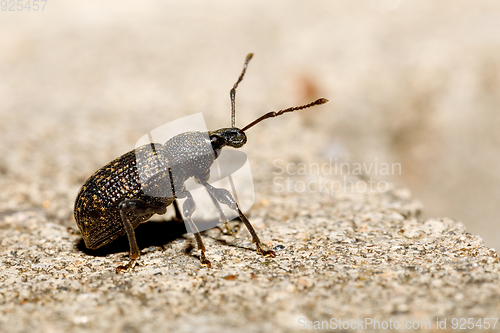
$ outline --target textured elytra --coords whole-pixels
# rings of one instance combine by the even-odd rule
[[[215,159],[207,133],[195,132],[188,132],[176,136],[168,141],[165,145],[159,144],[150,144],[142,146],[119,157],[98,170],[88,178],[78,193],[75,203],[74,216],[87,248],[95,249],[107,244],[122,235],[126,234],[120,214],[119,204],[128,199],[139,199],[145,202],[160,206],[167,207],[175,200],[175,194],[184,190],[184,181],[193,176],[202,179],[208,179],[210,167]],[[133,218],[131,222],[134,228],[150,218],[153,214],[138,216],[128,212],[127,216]]]

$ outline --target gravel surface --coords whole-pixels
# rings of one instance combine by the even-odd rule
[[[249,233],[241,227],[235,236],[223,236],[217,228],[205,232],[204,238],[212,268],[201,267],[196,251],[188,252],[191,242],[173,222],[152,222],[141,225],[137,230],[142,256],[134,271],[116,274],[115,267],[128,261],[126,238],[97,253],[81,250],[81,238],[75,227],[63,227],[40,210],[7,211],[1,215],[0,330],[6,332],[66,332],[70,331],[145,332],[222,332],[297,331],[315,321],[329,321],[334,318],[344,321],[371,318],[381,321],[430,323],[435,330],[437,318],[447,318],[449,329],[453,318],[493,318],[498,315],[500,292],[498,286],[500,275],[497,253],[483,246],[481,238],[467,233],[462,224],[447,218],[420,221],[416,218],[422,206],[405,189],[391,189],[385,193],[311,194],[302,196],[268,194],[248,214],[262,240],[276,251],[277,258],[260,257],[253,249]]]

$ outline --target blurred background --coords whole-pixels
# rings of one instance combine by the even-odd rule
[[[400,186],[409,188],[424,205],[423,217],[447,216],[464,222],[470,232],[480,234],[488,246],[500,248],[499,200],[500,126],[500,3],[496,1],[420,0],[291,1],[148,1],[64,1],[48,0],[43,10],[9,10],[0,9],[0,212],[28,209],[41,209],[61,223],[73,226],[72,213],[74,199],[81,184],[98,168],[134,147],[135,142],[148,131],[185,115],[202,112],[209,129],[230,126],[229,90],[239,75],[246,53],[253,52],[255,56],[237,93],[237,126],[242,127],[265,112],[308,102],[321,96],[330,99],[329,104],[275,120],[269,120],[249,130],[246,149],[257,185],[257,203],[270,189],[275,159],[283,159],[283,163],[345,161],[352,163],[401,163],[401,174],[372,176],[377,179],[388,179]]]

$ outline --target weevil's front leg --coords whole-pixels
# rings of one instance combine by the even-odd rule
[[[116,274],[123,270],[133,269],[140,255],[140,251],[136,239],[133,225],[142,215],[163,214],[166,212],[166,204],[154,203],[139,199],[127,199],[122,201],[119,205],[120,214],[123,225],[126,231],[130,247],[130,259],[127,265],[123,266],[118,266],[116,269]]]
[[[212,200],[213,203],[217,210],[219,214],[219,221],[224,225],[222,226],[217,226],[223,234],[229,235],[233,235],[233,231],[229,225],[229,222],[222,209],[219,202],[215,196],[207,189],[207,192]]]
[[[198,250],[200,250],[200,260],[202,264],[207,266],[211,267],[210,261],[206,258],[205,253],[205,247],[202,241],[200,233],[197,227],[193,221],[192,216],[196,208],[195,202],[190,192],[186,191],[181,192],[175,195],[179,198],[186,198],[186,199],[183,205],[183,211],[182,209],[183,216],[189,227],[193,233],[197,242]]]
[[[218,212],[219,216],[219,222],[224,225],[222,226],[224,227],[218,226],[217,226],[223,234],[227,234],[229,235],[233,234],[233,232],[229,225],[228,221],[229,222],[222,209],[219,202],[211,192],[207,189],[207,192]],[[206,174],[199,175],[195,176],[195,180],[200,184],[202,184],[207,181],[210,177],[210,170],[208,170]],[[226,230],[223,229],[225,228]]]
[[[252,240],[256,245],[257,252],[265,256],[271,256],[275,257],[276,255],[274,251],[269,249],[264,245],[263,245],[253,227],[250,222],[243,213],[240,208],[238,204],[228,190],[220,188],[216,188],[207,183],[208,182],[203,181],[202,184],[219,202],[228,206],[237,212],[240,218],[244,223],[248,230],[252,236]]]

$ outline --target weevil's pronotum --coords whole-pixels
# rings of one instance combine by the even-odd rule
[[[272,111],[265,114],[241,129],[235,127],[235,95],[238,84],[242,81],[248,64],[254,54],[249,54],[246,58],[243,69],[237,81],[230,91],[231,111],[231,127],[207,132],[188,132],[177,135],[163,144],[148,144],[126,153],[103,167],[90,176],[80,190],[75,201],[74,216],[87,248],[96,249],[114,240],[125,233],[128,237],[130,248],[130,259],[127,265],[117,267],[117,272],[134,267],[140,253],[136,240],[134,229],[155,214],[164,214],[171,203],[175,208],[177,217],[182,218],[175,200],[186,198],[182,208],[183,219],[194,233],[202,264],[210,266],[210,262],[205,255],[205,248],[198,230],[191,217],[196,208],[192,195],[184,186],[185,181],[191,177],[204,186],[221,214],[220,204],[224,204],[236,212],[249,231],[256,246],[257,252],[265,256],[275,256],[274,252],[263,245],[251,224],[241,210],[237,202],[227,189],[216,188],[209,184],[210,168],[224,146],[240,148],[247,142],[246,131],[264,119],[326,103],[327,99],[322,98],[305,105],[293,107],[276,112]],[[135,159],[138,154],[142,155],[142,159]],[[155,163],[147,163],[154,159]]]

